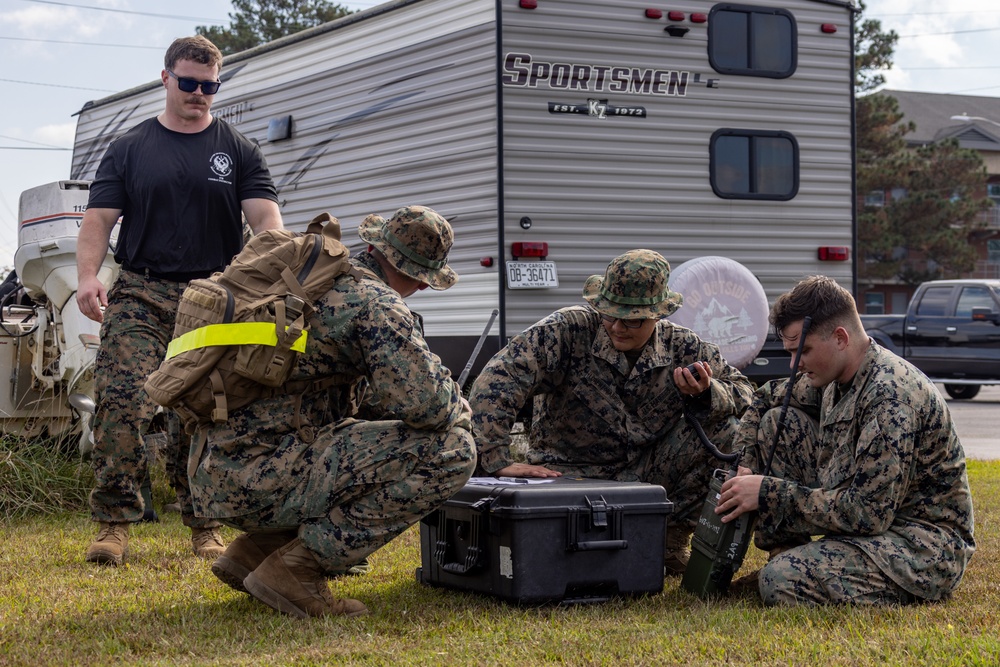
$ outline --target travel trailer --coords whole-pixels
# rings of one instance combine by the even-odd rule
[[[766,303],[807,275],[823,272],[854,291],[853,62],[853,5],[839,0],[782,0],[780,4],[740,4],[702,0],[396,0],[226,58],[212,112],[261,145],[275,179],[286,226],[300,230],[321,210],[338,217],[355,252],[365,251],[354,231],[364,216],[412,204],[429,205],[452,221],[457,237],[449,260],[461,281],[444,294],[418,293],[409,302],[424,318],[427,341],[458,376],[495,308],[500,311],[476,368],[509,338],[557,308],[578,303],[587,276],[603,273],[610,259],[633,248],[652,248],[664,255],[675,269],[689,261],[714,256],[747,270],[730,281],[725,269],[689,301],[690,323],[729,318],[713,329],[760,349],[766,330]],[[71,178],[91,180],[109,143],[132,126],[162,111],[163,91],[159,80],[86,104],[79,113]],[[787,358],[770,365],[753,351],[741,363],[750,376],[787,374]],[[753,308],[723,305],[720,296],[763,294]]]

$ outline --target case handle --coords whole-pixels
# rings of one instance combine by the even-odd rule
[[[573,509],[568,512],[567,521],[567,551],[609,551],[628,549],[628,541],[624,539],[623,518],[622,507],[609,504],[602,495],[594,499],[585,496],[587,509]],[[582,520],[590,530],[597,529],[601,537],[608,537],[612,539],[590,540],[582,540],[579,524]]]
[[[482,564],[483,551],[480,546],[479,534],[480,516],[475,514],[470,522],[451,522],[457,523],[456,532],[462,530],[462,526],[469,525],[469,546],[466,551],[464,560],[460,562],[450,560],[450,554],[454,553],[454,546],[449,541],[448,519],[444,509],[439,509],[437,520],[439,539],[435,542],[434,556],[435,560],[442,570],[451,574],[464,575],[470,573]]]
[[[574,545],[575,550],[579,551],[616,550],[623,550],[628,548],[628,544],[627,540],[594,540],[596,541],[578,542]]]

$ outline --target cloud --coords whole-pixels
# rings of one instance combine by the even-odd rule
[[[34,5],[21,9],[0,13],[0,23],[19,37],[37,39],[52,39],[85,41],[122,28],[131,23],[128,15],[97,11],[76,9],[62,5]],[[93,4],[116,7],[122,3],[109,3],[92,0]],[[35,48],[39,51],[44,51],[45,45],[36,43]]]
[[[75,139],[76,121],[67,123],[45,125],[34,129],[33,134],[34,140],[54,146],[65,147],[72,147]]]
[[[880,20],[883,31],[893,30],[900,36],[893,57],[894,67],[885,73],[888,88],[908,90],[912,89],[946,93],[991,90],[983,85],[996,78],[990,70],[997,65],[997,45],[1000,41],[1000,13],[995,0],[965,0],[961,3],[932,5],[923,0],[867,0],[864,17]]]

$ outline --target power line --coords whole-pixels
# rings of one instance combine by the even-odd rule
[[[995,69],[1000,69],[1000,65],[996,65],[992,66],[936,66],[914,67],[901,67],[907,71],[920,70],[972,70]]]
[[[146,49],[165,51],[166,47],[140,45],[112,44],[110,43],[98,43],[43,39],[0,36],[0,40],[48,43],[56,44],[75,45],[110,47],[123,48]]]
[[[39,82],[8,79],[4,78],[0,78],[0,82],[5,82],[50,87],[63,88],[101,92],[106,92],[113,93],[119,91],[108,89],[104,89],[83,87],[57,84],[52,84]]]
[[[981,91],[994,90],[1000,88],[1000,84],[996,86],[992,86],[979,88],[967,89],[963,90],[951,91],[945,94],[959,94],[977,92]]]
[[[900,39],[905,38],[926,37],[964,34],[986,32],[995,32],[1000,31],[1000,27],[993,28],[988,28],[964,30],[944,32],[934,33],[929,33],[905,35],[899,35]]]
[[[188,21],[203,21],[210,24],[219,25],[224,25],[228,22],[215,19],[211,19],[200,17],[194,17],[144,12],[102,7],[81,5],[77,5],[65,2],[59,2],[52,0],[24,0],[24,1],[75,8],[137,15],[168,19]]]
[[[60,147],[49,144],[44,143],[11,136],[4,135],[0,135],[0,139],[6,139],[23,142],[24,143],[35,144],[33,145],[48,147],[53,149],[66,150]]]
[[[967,10],[963,11],[952,11],[930,12],[916,12],[894,13],[880,13],[877,18],[881,17],[912,16],[956,15],[960,15],[977,14],[975,15],[994,13],[1000,13],[1000,10],[977,10],[973,12]]]

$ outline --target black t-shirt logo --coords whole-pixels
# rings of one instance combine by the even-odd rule
[[[220,152],[215,154],[211,157],[210,166],[212,171],[220,177],[224,177],[229,176],[232,171],[232,167],[233,163],[231,157],[224,153]]]

